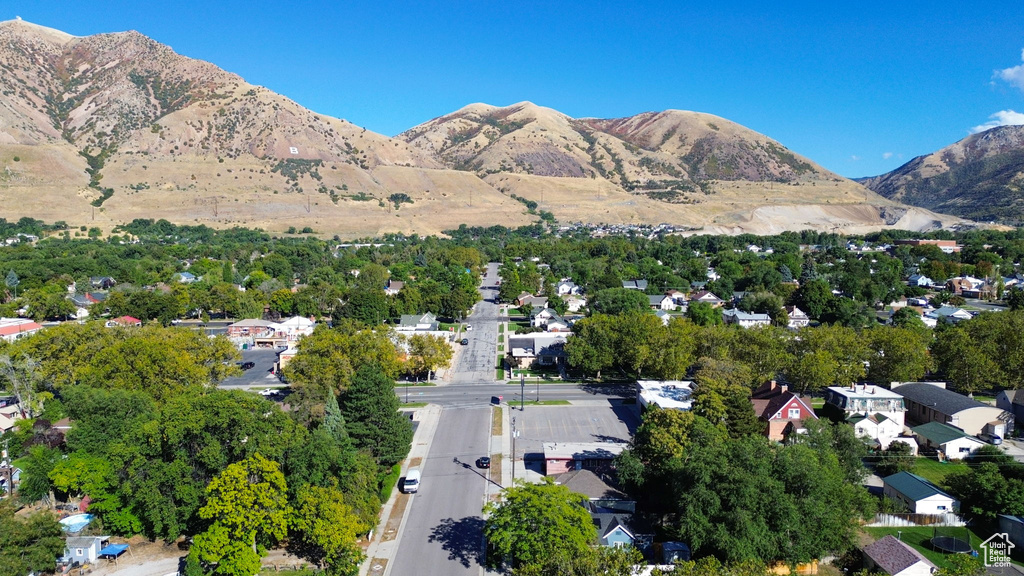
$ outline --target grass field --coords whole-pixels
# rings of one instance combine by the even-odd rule
[[[402,408],[419,408],[427,406],[429,404],[426,402],[410,402],[408,403],[402,403]]]
[[[941,485],[946,476],[953,472],[967,469],[967,465],[961,462],[939,462],[930,458],[922,457],[918,457],[912,472],[938,485]]]

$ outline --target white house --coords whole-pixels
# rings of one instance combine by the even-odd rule
[[[435,315],[429,312],[421,315],[402,315],[399,324],[395,326],[395,330],[399,332],[429,332],[438,331],[439,327],[439,323]]]
[[[404,282],[389,279],[387,284],[384,290],[385,294],[389,296],[396,296],[404,287]]]
[[[77,562],[81,564],[91,563],[92,564],[96,563],[100,551],[109,540],[109,536],[87,536],[85,537],[75,536],[66,538],[64,558],[71,563]]]
[[[795,306],[786,306],[785,309],[786,309],[789,321],[787,326],[791,329],[798,329],[809,325],[810,319],[806,313]]]
[[[556,286],[556,293],[559,295],[579,295],[582,291],[580,287],[573,282],[567,279],[561,279]]]
[[[857,436],[870,439],[876,442],[878,448],[883,449],[887,448],[891,442],[903,432],[903,426],[896,421],[881,414],[857,414],[848,418],[847,422],[853,425]],[[917,444],[914,440],[912,447],[916,448]]]
[[[944,306],[935,310],[927,311],[923,317],[933,319],[937,322],[941,321],[946,322],[955,323],[966,320],[970,320],[973,316],[968,312],[960,308],[948,306]]]
[[[937,570],[935,565],[913,548],[892,535],[888,535],[867,546],[863,550],[865,568],[869,571],[880,571],[893,576],[929,576]]]
[[[754,313],[749,313],[736,309],[723,311],[723,320],[725,324],[736,324],[743,328],[750,328],[760,326],[769,326],[772,320],[768,314]]]
[[[34,334],[43,328],[41,325],[29,319],[21,318],[0,318],[0,338],[8,342],[12,343],[17,340]]]
[[[905,410],[904,397],[887,389],[872,385],[859,384],[848,387],[831,387],[827,388],[824,395],[826,404],[843,412],[847,418],[856,415],[880,414],[898,423],[901,430],[905,423]]]
[[[673,298],[667,294],[665,295],[648,295],[650,308],[657,310],[675,310],[677,306]]]
[[[883,478],[883,492],[884,496],[903,503],[911,513],[924,514],[938,514],[955,513],[959,508],[959,502],[927,480],[909,472],[902,472]]]
[[[562,297],[567,306],[567,311],[572,312],[578,312],[587,305],[587,301],[585,297],[579,296],[573,296],[571,295]]]
[[[927,287],[931,286],[935,283],[931,278],[920,274],[915,274],[910,276],[908,280],[908,286]]]
[[[962,430],[946,424],[934,421],[912,428],[913,432],[917,437],[921,445],[941,451],[948,460],[960,460],[981,448],[985,443],[979,439],[966,433]]]

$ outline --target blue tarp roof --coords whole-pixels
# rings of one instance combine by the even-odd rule
[[[105,547],[99,551],[99,556],[111,556],[116,557],[122,554],[129,549],[129,544],[113,544]]]

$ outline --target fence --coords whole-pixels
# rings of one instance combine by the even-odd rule
[[[950,526],[962,527],[966,525],[965,521],[955,513],[937,514],[895,513],[880,514],[876,515],[874,521],[866,526],[873,527],[898,527],[921,526],[935,526],[939,527]]]

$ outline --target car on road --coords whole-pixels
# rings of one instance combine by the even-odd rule
[[[468,339],[464,338],[463,338],[460,343],[462,345],[468,345],[469,341]]]
[[[246,362],[241,362],[238,364],[239,366],[243,371],[251,369],[255,367],[255,363],[251,361],[244,361]]]
[[[477,468],[486,469],[490,468],[491,462],[490,457],[483,456],[477,459],[476,464]]]
[[[472,331],[473,329],[472,325],[468,325],[468,323],[465,327],[465,330],[468,331]]]

